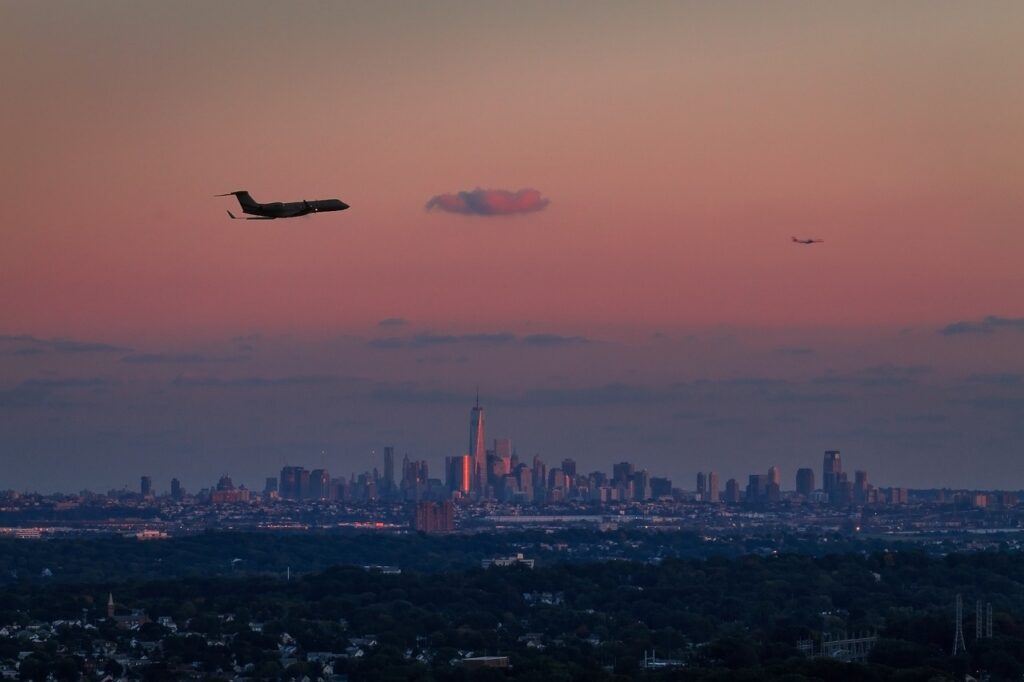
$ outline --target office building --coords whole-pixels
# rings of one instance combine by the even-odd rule
[[[172,478],[171,483],[171,495],[172,499],[176,500],[180,500],[184,496],[184,492],[181,486],[179,479],[175,478]]]
[[[142,476],[140,480],[140,490],[142,497],[151,497],[153,493],[152,492],[152,481],[150,476]]]
[[[472,458],[467,454],[447,458],[447,490],[453,493],[457,493],[463,497],[469,495],[472,487]]]
[[[837,494],[836,489],[842,469],[841,457],[839,451],[832,450],[824,452],[823,466],[822,489],[831,501],[835,501]]]
[[[728,504],[738,504],[741,500],[741,496],[740,487],[735,478],[729,478],[726,483],[724,497],[724,501]]]
[[[415,530],[428,533],[450,532],[455,530],[454,517],[454,505],[450,500],[439,503],[428,501],[418,503],[413,526]]]
[[[706,500],[707,486],[707,478],[706,474],[698,471],[696,481],[696,492],[701,500]]]
[[[716,472],[712,471],[707,474],[707,501],[714,503],[720,502],[719,476]]]
[[[309,486],[308,499],[319,500],[327,500],[331,499],[331,491],[330,476],[328,471],[324,469],[314,469],[309,476]]]
[[[781,472],[779,467],[775,465],[771,465],[768,470],[768,478],[770,483],[775,485],[776,487],[781,488]]]
[[[797,493],[805,497],[810,495],[815,489],[815,476],[812,468],[799,468],[796,474],[796,489]]]

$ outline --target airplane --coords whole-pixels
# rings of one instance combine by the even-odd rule
[[[799,239],[794,236],[792,238],[792,242],[807,245],[818,243],[821,243],[825,240],[819,239],[812,239],[814,238],[806,239]]]
[[[304,200],[300,202],[283,202],[261,203],[255,201],[248,192],[243,190],[214,196],[235,196],[239,202],[243,213],[254,215],[258,217],[239,218],[230,211],[226,211],[231,219],[265,220],[297,217],[320,212],[341,211],[349,208],[349,205],[337,199],[315,200]]]

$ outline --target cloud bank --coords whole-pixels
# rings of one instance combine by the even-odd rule
[[[947,325],[939,330],[939,334],[946,336],[965,334],[990,334],[1000,331],[1024,331],[1024,318],[1008,318],[996,316],[988,316],[979,321],[960,321]]]
[[[549,200],[541,196],[540,192],[530,188],[522,189],[516,192],[504,190],[478,188],[471,191],[464,191],[435,195],[427,203],[425,208],[429,211],[435,209],[467,215],[478,215],[483,216],[520,214],[540,211],[547,207]]]

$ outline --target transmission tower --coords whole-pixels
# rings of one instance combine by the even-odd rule
[[[976,600],[975,617],[975,639],[978,640],[982,639],[983,635],[983,608],[982,601],[980,599]]]
[[[954,642],[952,654],[954,657],[960,654],[966,653],[966,649],[963,631],[963,603],[961,594],[957,594],[955,603],[956,609],[956,620],[955,625],[956,629],[954,638]]]
[[[985,637],[991,639],[993,636],[993,617],[992,604],[987,602],[986,617],[986,626]]]

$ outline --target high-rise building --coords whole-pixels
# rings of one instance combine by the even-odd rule
[[[815,490],[815,476],[812,468],[799,468],[796,474],[796,490],[799,495],[808,496]]]
[[[383,481],[384,489],[381,493],[384,499],[392,499],[396,493],[394,459],[394,447],[386,446],[383,452],[384,468]]]
[[[183,490],[180,483],[179,479],[175,478],[172,478],[171,483],[171,495],[172,499],[176,500],[180,500],[183,496]]]
[[[512,441],[510,437],[504,437],[494,439],[494,452],[495,456],[501,459],[505,465],[506,471],[511,472],[514,468],[512,461],[513,453]]]
[[[562,469],[568,477],[575,478],[577,474],[577,468],[576,461],[571,458],[565,458],[562,462]]]
[[[781,487],[781,473],[780,468],[776,465],[771,465],[768,470],[768,476],[769,482],[773,484],[778,487]]]
[[[447,487],[450,492],[456,492],[464,496],[468,495],[472,486],[472,458],[467,454],[448,458],[447,461]]]
[[[428,533],[449,532],[455,530],[454,519],[454,506],[450,500],[439,503],[425,501],[418,504],[416,508],[414,523],[414,530]]]
[[[706,474],[702,472],[698,472],[696,480],[696,493],[700,496],[702,500],[706,500],[705,496],[707,491],[707,478]]]
[[[308,490],[309,482],[309,472],[300,466],[284,466],[281,471],[279,485],[279,493],[281,498],[295,500],[302,499]]]
[[[823,466],[822,489],[829,496],[830,500],[834,500],[836,496],[835,488],[842,470],[841,456],[839,451],[831,450],[824,453]]]
[[[627,483],[632,477],[635,472],[634,465],[630,462],[621,462],[619,463],[613,464],[613,481],[619,485]]]
[[[152,496],[152,481],[150,476],[142,476],[140,480],[140,492],[143,497],[148,497]]]
[[[712,471],[707,474],[707,500],[713,503],[719,503],[719,477],[717,472]]]
[[[857,504],[865,504],[868,500],[868,494],[870,487],[868,483],[867,472],[863,470],[855,471],[855,477],[853,491],[853,501]]]
[[[327,500],[331,498],[331,489],[329,472],[325,469],[316,469],[310,472],[309,481],[309,489],[308,498],[318,500]]]
[[[278,479],[275,477],[266,477],[265,482],[265,486],[263,492],[264,496],[271,497],[276,496],[278,492]]]
[[[738,504],[741,500],[740,487],[736,479],[731,478],[726,482],[724,498],[724,501],[729,504]]]
[[[475,406],[471,409],[470,422],[470,435],[469,454],[473,461],[474,471],[474,490],[481,498],[485,493],[487,485],[487,468],[485,438],[484,409],[480,404],[478,393]]]

